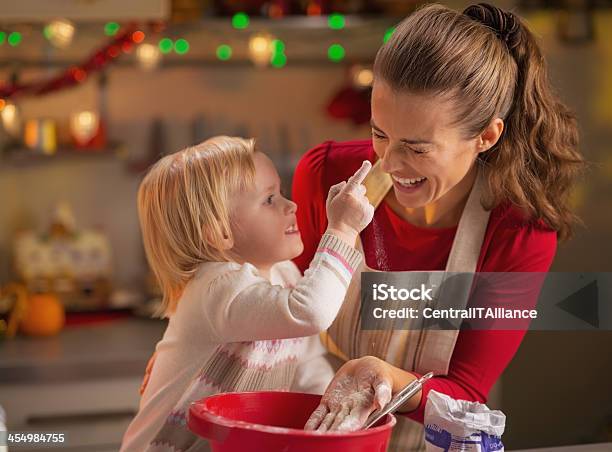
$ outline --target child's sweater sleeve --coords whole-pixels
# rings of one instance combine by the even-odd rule
[[[212,280],[207,291],[203,294],[204,316],[209,324],[213,337],[220,342],[235,342],[310,336],[328,328],[335,318],[340,308],[353,273],[361,262],[362,254],[332,234],[324,234],[319,244],[316,254],[309,267],[293,288],[285,288],[272,284],[258,274],[254,266],[245,264]]]

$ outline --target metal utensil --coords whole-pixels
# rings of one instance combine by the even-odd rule
[[[396,394],[386,406],[381,409],[374,412],[369,416],[364,427],[365,429],[369,428],[386,415],[395,411],[406,401],[418,392],[421,388],[424,382],[434,376],[433,372],[429,372],[418,379],[411,382]]]

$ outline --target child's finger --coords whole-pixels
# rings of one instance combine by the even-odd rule
[[[373,164],[366,159],[362,164],[360,168],[348,179],[347,184],[348,187],[352,188],[361,184],[371,169]]]
[[[360,184],[354,189],[356,190],[356,194],[360,196],[365,196],[367,190],[365,186],[361,184]]]
[[[334,185],[329,189],[328,194],[328,198],[329,200],[333,199],[345,186],[347,182],[343,181],[339,183]]]

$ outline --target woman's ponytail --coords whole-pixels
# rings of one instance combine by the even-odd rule
[[[505,128],[502,138],[494,149],[483,156],[488,166],[496,169],[488,172],[489,185],[495,200],[507,199],[524,209],[530,216],[542,220],[550,227],[557,230],[561,241],[571,237],[571,226],[577,219],[570,209],[568,198],[576,177],[585,164],[578,148],[578,131],[576,117],[560,100],[553,90],[548,77],[546,63],[534,36],[517,15],[487,4],[469,6],[463,13],[490,27],[505,44],[516,63],[517,68],[513,99],[509,110],[504,120]]]

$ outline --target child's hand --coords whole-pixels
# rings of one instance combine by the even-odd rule
[[[326,206],[328,221],[328,227],[331,233],[339,233],[343,238],[353,246],[357,236],[372,220],[374,213],[374,208],[365,196],[366,188],[361,184],[372,167],[372,165],[367,159],[362,165],[348,181],[344,181],[331,187],[329,191]]]

